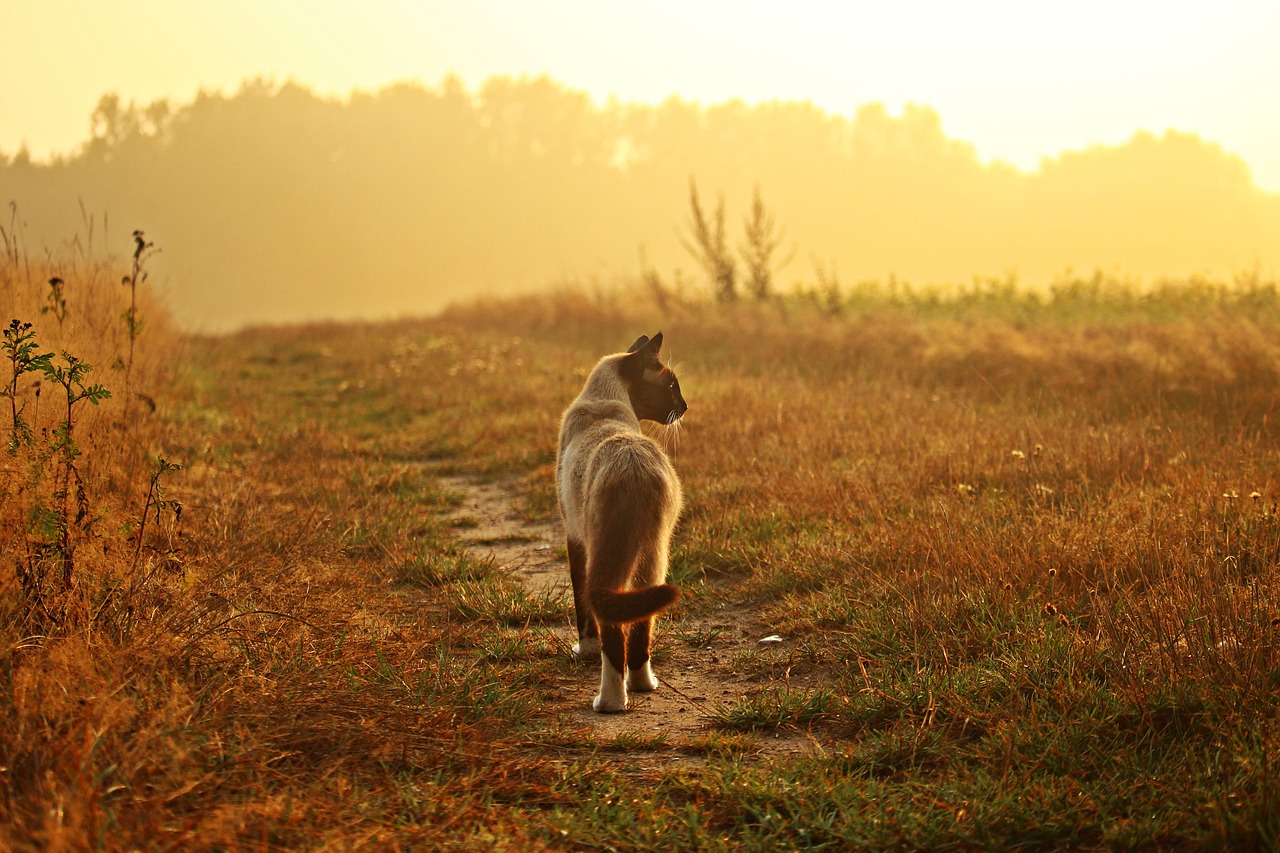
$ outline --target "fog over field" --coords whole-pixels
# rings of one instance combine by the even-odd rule
[[[341,97],[323,96],[300,84],[252,79],[232,94],[206,92],[187,102],[138,103],[112,94],[102,96],[81,149],[44,162],[21,151],[0,153],[0,200],[8,205],[2,224],[33,255],[56,254],[73,238],[86,253],[125,252],[130,231],[141,227],[160,249],[152,276],[179,321],[193,330],[222,330],[247,323],[420,314],[476,294],[509,292],[572,281],[611,283],[638,275],[643,261],[674,289],[706,288],[704,277],[683,245],[692,180],[710,213],[722,198],[730,241],[738,242],[756,190],[785,234],[779,254],[793,259],[776,277],[781,286],[812,283],[820,270],[847,285],[866,279],[942,285],[1013,276],[1027,288],[1044,287],[1073,269],[1155,282],[1162,277],[1272,275],[1280,266],[1280,196],[1258,190],[1245,163],[1210,139],[1179,132],[1136,132],[1126,143],[1074,151],[1027,171],[980,158],[972,145],[947,133],[945,116],[924,105],[893,111],[873,102],[841,116],[802,101],[701,103],[675,98],[653,104],[598,100],[546,77],[493,77],[474,89],[449,76],[437,84],[407,83]]]

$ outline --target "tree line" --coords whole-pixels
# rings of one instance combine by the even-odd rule
[[[1031,286],[1073,269],[1101,268],[1139,276],[1230,273],[1280,267],[1280,197],[1257,190],[1243,161],[1190,133],[1138,134],[1123,145],[1095,147],[1045,161],[1035,173],[981,160],[972,146],[946,136],[936,111],[911,105],[896,116],[881,105],[865,105],[850,116],[834,115],[805,102],[698,104],[676,98],[654,105],[595,101],[550,79],[497,77],[471,92],[454,78],[329,98],[298,84],[251,80],[233,94],[203,92],[189,102],[139,104],[104,95],[90,118],[88,138],[78,151],[43,164],[20,152],[0,155],[0,199],[11,203],[8,226],[36,253],[75,238],[83,251],[124,242],[133,228],[143,228],[167,249],[155,264],[176,314],[191,325],[213,329],[248,321],[391,315],[428,311],[472,294],[585,277],[635,276],[641,267],[691,287],[717,287],[690,229],[701,215],[705,227],[755,235],[757,257],[744,256],[738,282],[745,292],[804,282],[894,277],[921,283],[967,282],[971,277],[1016,275]]]

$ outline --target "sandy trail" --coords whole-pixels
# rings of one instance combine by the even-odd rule
[[[600,678],[598,658],[574,667],[559,690],[564,713],[595,730],[601,737],[664,738],[667,745],[677,749],[715,733],[705,709],[757,692],[774,680],[782,681],[790,651],[787,643],[763,645],[759,641],[769,633],[750,608],[739,602],[724,601],[711,614],[659,619],[653,666],[661,684],[654,693],[632,694],[629,712],[618,714],[597,714],[589,708]],[[522,512],[514,483],[445,476],[441,485],[463,497],[453,514],[455,535],[476,555],[488,556],[532,592],[563,592],[569,600],[563,624],[553,629],[566,651],[576,642],[567,562],[563,557],[563,533],[559,520],[528,521]],[[768,733],[760,737],[759,749],[771,753],[799,754],[816,748],[807,737],[793,733]]]

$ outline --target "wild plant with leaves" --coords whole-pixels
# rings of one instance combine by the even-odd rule
[[[133,584],[135,588],[140,582],[138,576],[145,539],[148,517],[154,512],[156,525],[161,526],[164,512],[172,514],[175,526],[180,523],[183,509],[182,503],[178,500],[165,498],[162,477],[182,470],[182,465],[171,461],[161,453],[156,460],[156,465],[151,474],[147,493],[136,531],[136,545],[131,572],[134,577]],[[172,563],[175,559],[171,550],[166,556],[166,562]]]
[[[38,496],[47,460],[56,459],[58,464],[51,504],[38,498],[28,513],[25,555],[17,564],[20,585],[35,610],[49,616],[45,603],[45,579],[50,566],[60,569],[62,592],[71,589],[74,571],[74,546],[72,540],[72,505],[75,509],[74,524],[82,524],[89,511],[88,501],[77,463],[81,451],[75,437],[76,407],[86,401],[95,406],[111,394],[101,384],[86,384],[86,378],[93,366],[64,350],[61,363],[55,362],[52,352],[41,353],[32,324],[14,318],[3,332],[3,348],[10,366],[8,382],[2,394],[10,399],[12,424],[8,452],[12,457],[23,447],[31,449],[30,491]],[[38,374],[64,391],[65,415],[52,431],[47,446],[37,447],[32,426],[25,416],[26,402],[19,403],[21,379],[30,374]]]
[[[69,590],[72,584],[74,568],[74,548],[71,538],[71,514],[72,482],[75,481],[75,524],[81,524],[89,513],[89,507],[82,480],[76,462],[82,452],[74,434],[76,407],[84,401],[95,406],[112,395],[102,384],[86,384],[86,377],[93,366],[64,350],[61,364],[50,361],[42,365],[41,369],[46,379],[62,389],[65,403],[65,415],[52,432],[51,452],[58,458],[59,467],[54,494],[54,503],[49,519],[53,525],[52,531],[56,537],[56,554],[61,567],[63,590]]]
[[[40,315],[37,324],[14,318],[3,330],[3,356],[8,368],[0,395],[9,398],[8,456],[14,459],[2,471],[4,493],[0,508],[3,550],[15,556],[15,618],[43,633],[75,632],[84,604],[118,585],[115,578],[131,576],[134,587],[149,570],[137,571],[147,548],[150,521],[172,512],[176,523],[179,504],[160,495],[159,478],[181,467],[162,458],[150,483],[139,463],[156,425],[136,418],[128,403],[139,396],[155,411],[151,398],[132,390],[136,384],[157,387],[157,368],[164,369],[151,350],[138,347],[148,303],[145,288],[148,260],[158,251],[142,230],[132,232],[132,257],[125,275],[111,273],[112,260],[95,261],[77,239],[71,243],[81,251],[39,262],[25,256],[14,206],[10,224],[0,230],[5,254],[0,259],[0,295],[15,318]],[[104,360],[123,373],[126,391],[124,407],[104,407],[90,419],[84,416],[114,395],[104,384],[93,381],[93,365]],[[110,594],[98,600],[97,615],[124,601]],[[125,548],[115,548],[114,538],[134,531],[140,536]],[[128,426],[128,442],[117,441],[111,426]],[[142,505],[132,513],[126,508],[136,500]],[[111,287],[111,282],[122,283],[128,290]],[[167,318],[158,315],[162,332]],[[83,548],[91,539],[98,548]]]
[[[9,381],[0,392],[0,396],[9,398],[11,405],[12,429],[9,442],[9,454],[14,456],[21,447],[30,445],[33,439],[33,429],[24,416],[26,401],[19,403],[19,385],[25,375],[42,372],[51,363],[52,353],[40,353],[32,323],[21,321],[15,318],[3,331],[3,350],[9,362],[10,368]]]

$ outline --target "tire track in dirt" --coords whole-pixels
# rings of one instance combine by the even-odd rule
[[[662,736],[676,750],[714,733],[706,710],[754,693],[784,679],[790,653],[787,643],[763,646],[759,641],[769,633],[752,610],[741,602],[721,601],[713,611],[660,619],[655,640],[654,668],[660,682],[657,691],[631,695],[629,712],[618,714],[597,714],[589,707],[599,683],[599,658],[567,665],[564,681],[557,686],[563,713],[605,738],[624,736],[641,739]],[[463,476],[441,476],[442,487],[461,496],[461,502],[451,514],[454,535],[475,555],[490,558],[533,594],[562,594],[567,598],[564,622],[551,628],[567,661],[575,639],[568,565],[563,555],[563,530],[559,520],[528,520],[522,510],[514,481],[489,481]],[[761,753],[800,755],[820,748],[811,738],[794,732],[767,733],[757,738]]]

